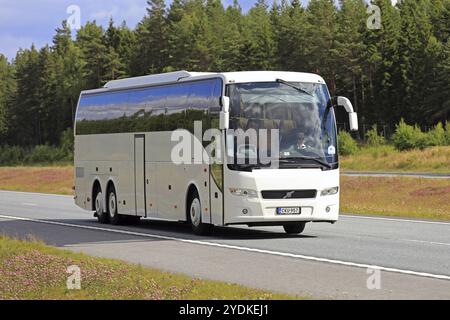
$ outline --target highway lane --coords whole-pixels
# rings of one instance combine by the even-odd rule
[[[116,227],[97,224],[90,214],[75,207],[71,197],[38,194],[7,192],[0,192],[0,232],[12,235],[24,236],[31,233],[51,244],[98,255],[118,258],[191,275],[240,283],[252,286],[299,294],[306,292],[314,296],[336,297],[391,298],[429,297],[433,298],[450,298],[450,281],[437,278],[450,279],[450,223],[412,220],[352,216],[344,215],[336,225],[309,224],[302,236],[289,236],[284,234],[281,228],[274,227],[262,228],[218,228],[211,237],[198,237],[191,234],[187,226],[171,223],[144,221],[141,225]],[[367,275],[366,270],[367,265],[374,265],[393,272],[384,272],[383,277],[389,285],[378,291],[368,290],[366,284]],[[420,290],[412,291],[411,283],[421,283]],[[19,220],[20,218],[41,220],[48,223],[41,223]],[[291,276],[303,277],[300,283],[293,283]],[[247,268],[238,268],[238,264]],[[267,276],[268,269],[272,277]]]

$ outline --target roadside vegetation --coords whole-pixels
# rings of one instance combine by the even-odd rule
[[[31,147],[0,145],[0,166],[34,165],[41,166],[51,164],[68,164],[73,162],[73,149],[74,141],[72,129],[67,129],[61,134],[60,141],[58,146],[44,145],[39,145]]]
[[[393,145],[384,145],[377,147],[360,147],[358,153],[350,156],[344,156],[340,158],[341,170],[345,172],[358,171],[379,172],[422,173],[431,173],[450,174],[450,146],[432,147],[422,150],[418,149],[406,151],[397,151]]]
[[[341,212],[345,213],[408,217],[443,220],[450,220],[450,179],[427,179],[404,177],[341,177]]]
[[[195,279],[185,276],[161,271],[117,260],[97,258],[47,246],[41,242],[35,241],[22,241],[0,236],[0,299],[84,299],[140,299],[157,300],[206,299],[242,299],[246,300],[273,299],[295,299],[295,297],[248,288],[238,285],[214,281]],[[79,266],[81,273],[81,290],[67,290],[67,278],[71,275],[66,272],[68,267],[73,265]]]
[[[0,167],[0,190],[31,192],[69,195],[73,194],[72,186],[74,185],[74,180],[73,165],[68,165],[66,166],[60,166],[14,167]]]
[[[440,124],[436,125],[433,129],[427,132],[423,132],[416,126],[408,125],[402,120],[396,127],[396,131],[390,140],[386,140],[383,136],[379,134],[376,125],[366,133],[366,142],[358,143],[348,132],[340,132],[339,137],[339,151],[341,155],[341,168],[345,171],[378,171],[446,173],[450,173],[450,123],[446,123],[446,129]]]

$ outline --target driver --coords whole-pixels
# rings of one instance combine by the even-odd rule
[[[302,132],[301,132],[296,135],[296,143],[289,148],[291,150],[297,151],[301,151],[305,150],[310,147],[306,145],[305,142],[305,134]]]

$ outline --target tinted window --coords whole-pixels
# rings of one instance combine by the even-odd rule
[[[210,108],[215,111],[220,110],[219,99],[221,95],[222,82],[218,79],[204,81],[180,83],[180,84],[118,92],[87,95],[82,96],[78,107],[76,125],[76,133],[80,135],[89,134],[130,132],[168,131],[182,128],[193,130],[193,120],[203,121],[205,130],[209,127],[208,112]]]
[[[150,124],[150,117],[160,109],[164,109],[165,92],[159,88],[145,88],[147,89],[142,89],[130,91],[127,112],[127,121],[129,122],[129,126],[125,132],[138,132],[145,131],[147,127],[154,127],[154,124]]]
[[[185,127],[186,117],[187,101],[189,93],[189,85],[184,83],[182,84],[174,85],[166,87],[166,91],[167,95],[165,107],[164,127],[164,131],[170,131]]]
[[[128,106],[127,115],[131,116],[140,113],[150,113],[155,110],[164,108],[166,96],[166,92],[164,88],[146,88],[146,89],[131,91],[130,94]]]
[[[77,116],[77,134],[113,133],[119,131],[126,130],[125,119],[126,121],[128,92],[119,92],[115,93],[98,94],[85,96],[81,98]]]

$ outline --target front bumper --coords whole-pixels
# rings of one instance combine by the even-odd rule
[[[319,196],[314,199],[287,199],[267,200],[259,198],[249,198],[233,197],[233,201],[227,202],[228,207],[226,211],[225,221],[225,225],[236,224],[261,225],[281,225],[290,222],[328,222],[333,223],[338,221],[339,215],[339,193],[331,196]],[[278,207],[301,207],[301,214],[289,215],[278,215],[276,211]]]

